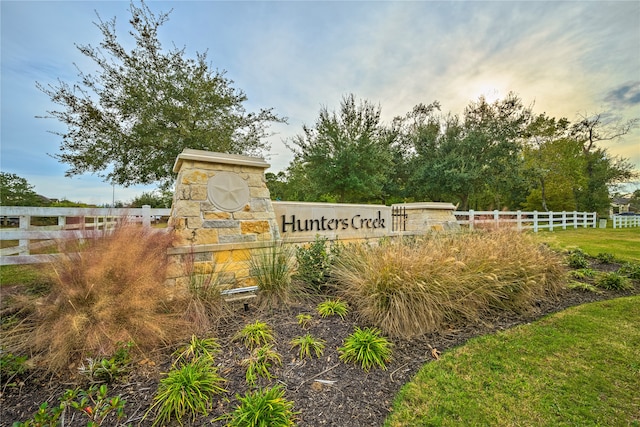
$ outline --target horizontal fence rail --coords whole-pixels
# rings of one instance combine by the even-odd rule
[[[639,227],[640,227],[640,214],[635,215],[613,215],[612,219],[613,223],[613,228]]]
[[[118,223],[123,221],[140,223],[145,227],[150,227],[153,221],[162,217],[169,216],[171,210],[167,208],[158,209],[147,206],[140,208],[80,208],[14,207],[0,206],[0,224],[5,225],[13,225],[14,227],[0,229],[0,238],[3,242],[3,247],[0,251],[0,265],[19,264],[50,262],[61,255],[56,253],[34,254],[30,252],[58,245],[61,240],[90,238],[100,234],[112,228]],[[5,241],[17,241],[17,245],[10,244],[6,247]]]
[[[480,228],[488,228],[513,227],[519,230],[531,229],[535,232],[546,229],[552,231],[555,229],[562,229],[584,227],[596,227],[597,216],[596,212],[542,212],[534,211],[530,212],[518,211],[478,211],[470,210],[468,211],[458,211],[454,212],[459,224],[468,226],[469,229]]]

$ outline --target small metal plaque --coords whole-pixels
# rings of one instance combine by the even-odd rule
[[[219,172],[208,180],[207,188],[209,201],[217,208],[223,211],[230,212],[240,211],[250,200],[250,193],[249,188],[245,180],[235,173],[231,172]]]

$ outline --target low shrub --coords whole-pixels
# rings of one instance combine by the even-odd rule
[[[340,290],[340,294],[364,321],[381,329],[389,336],[409,338],[465,322],[491,321],[496,311],[505,310],[519,313],[531,309],[541,300],[556,298],[566,281],[566,272],[559,257],[547,248],[538,244],[530,235],[507,230],[450,234],[436,234],[407,242],[399,239],[380,246],[357,245],[344,252],[334,268],[333,276]]]
[[[611,272],[607,273],[602,273],[596,278],[595,282],[596,286],[604,289],[611,290],[625,290],[630,289],[633,287],[630,281],[627,277],[623,276],[616,272]]]
[[[26,356],[18,356],[0,349],[0,385],[4,386],[7,385],[16,385],[13,380],[21,376],[29,370],[26,363],[28,359]]]
[[[578,269],[569,271],[569,276],[575,279],[581,279],[594,278],[596,275],[596,271],[592,269],[588,268],[581,268],[583,269]]]
[[[316,338],[310,334],[306,334],[303,336],[297,337],[291,340],[291,348],[299,347],[299,358],[302,359],[306,357],[312,358],[312,352],[319,358],[323,354],[325,346],[325,341],[321,339]]]
[[[580,249],[576,249],[569,252],[566,257],[566,260],[569,267],[577,269],[584,269],[589,267],[589,262],[584,253]]]
[[[344,319],[344,318],[348,312],[348,306],[346,302],[338,300],[326,300],[317,306],[317,310],[321,317],[327,317],[337,315]]]
[[[293,411],[294,403],[284,398],[284,391],[279,385],[274,387],[253,392],[248,392],[243,396],[236,395],[239,404],[233,412],[225,417],[228,421],[227,427],[291,427],[295,425],[295,420],[297,413]]]
[[[343,346],[338,349],[340,354],[339,359],[348,363],[352,362],[360,364],[365,371],[369,371],[372,367],[377,366],[386,371],[386,365],[391,359],[392,350],[391,349],[391,344],[385,337],[381,336],[381,332],[375,328],[369,328],[361,329],[356,327],[355,331],[344,341]]]
[[[628,278],[635,280],[640,280],[640,263],[628,262],[625,263],[619,268],[618,273]]]
[[[327,238],[317,235],[314,241],[297,248],[296,253],[297,270],[295,274],[295,278],[303,282],[308,291],[313,294],[320,294],[326,292],[330,279],[331,269],[334,262],[341,252],[341,246],[333,242],[329,243]]]
[[[600,262],[604,264],[610,264],[614,262],[615,262],[615,257],[613,254],[609,253],[599,253],[596,255],[596,259]]]

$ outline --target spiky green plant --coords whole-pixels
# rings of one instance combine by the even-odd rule
[[[291,427],[295,425],[295,418],[297,413],[293,411],[294,403],[284,398],[284,390],[278,385],[274,387],[253,392],[248,392],[243,396],[235,395],[240,403],[233,412],[226,417],[228,420],[228,427]]]
[[[188,417],[194,422],[198,414],[205,416],[209,413],[212,403],[212,396],[227,391],[221,386],[225,380],[219,375],[216,368],[207,361],[202,359],[197,359],[170,371],[165,378],[161,379],[152,405],[145,415],[146,417],[153,412],[156,416],[152,426],[168,424],[173,418],[181,424],[184,417]]]
[[[339,315],[343,320],[348,312],[348,305],[346,302],[339,300],[325,300],[324,302],[320,303],[317,307],[318,312],[323,318],[335,315]]]
[[[215,355],[217,355],[220,351],[220,345],[216,338],[199,338],[195,335],[192,335],[190,342],[182,347],[174,353],[175,358],[174,366],[179,364],[188,363],[195,360],[200,359],[213,363]]]
[[[281,365],[281,356],[273,349],[273,345],[269,344],[254,349],[250,357],[242,361],[243,366],[246,366],[246,371],[245,378],[248,385],[255,385],[259,377],[269,379],[273,378],[270,368],[274,365]]]
[[[381,332],[376,328],[369,328],[361,329],[356,327],[354,332],[344,341],[343,346],[338,349],[340,354],[339,358],[347,363],[353,362],[359,364],[365,371],[369,371],[372,367],[377,366],[386,371],[386,363],[391,361],[392,350],[391,349],[392,345],[385,337],[381,336]]]
[[[299,325],[303,328],[307,328],[312,320],[312,316],[310,314],[302,313],[296,316],[297,321]]]
[[[319,358],[323,354],[326,342],[324,340],[316,338],[310,334],[309,334],[292,339],[290,343],[292,348],[299,347],[299,358],[301,359],[305,357],[312,357],[312,352]]]
[[[271,307],[289,303],[294,299],[296,286],[291,279],[294,271],[295,255],[291,246],[280,243],[269,247],[254,251],[251,256],[249,263],[250,274],[256,281],[259,288],[259,303],[264,307]]]
[[[233,339],[234,341],[239,340],[250,350],[256,347],[265,345],[271,343],[274,339],[272,328],[264,322],[258,320],[253,323],[244,326],[239,332],[234,335]]]

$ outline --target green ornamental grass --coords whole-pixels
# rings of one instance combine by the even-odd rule
[[[340,300],[326,300],[318,305],[317,308],[318,312],[323,318],[335,315],[337,315],[344,319],[344,318],[348,312],[348,304]]]
[[[380,335],[382,333],[376,328],[369,328],[361,329],[356,327],[354,332],[345,340],[343,346],[338,349],[340,356],[340,360],[349,363],[353,362],[360,364],[365,371],[369,371],[372,367],[377,366],[386,371],[386,363],[391,362],[392,349],[391,351],[392,344],[384,337]]]
[[[295,425],[295,418],[297,413],[293,411],[293,402],[284,398],[284,391],[279,385],[272,388],[252,392],[248,392],[242,397],[238,395],[236,396],[239,402],[237,408],[227,417],[229,421],[227,427],[290,427]]]
[[[259,377],[269,379],[274,378],[270,370],[273,365],[281,365],[281,356],[273,349],[273,345],[269,344],[254,349],[249,358],[243,360],[242,363],[247,368],[245,378],[248,385],[255,385]]]
[[[310,334],[304,334],[306,335],[294,338],[291,342],[291,348],[299,347],[299,356],[301,360],[305,357],[312,357],[312,352],[319,358],[323,354],[325,346],[325,341],[321,339],[316,338]]]
[[[267,323],[256,320],[258,321],[247,325],[234,336],[233,340],[239,340],[249,349],[251,349],[268,344],[274,341],[274,337],[272,329]]]
[[[215,367],[205,360],[199,359],[192,362],[185,364],[179,368],[171,370],[166,377],[161,380],[152,405],[145,417],[154,410],[156,417],[152,426],[168,424],[174,417],[181,425],[183,417],[188,416],[193,422],[198,414],[205,416],[210,412],[212,401],[212,396],[227,391],[220,386],[225,381],[218,373]]]
[[[220,345],[216,338],[199,338],[195,335],[192,335],[190,342],[174,353],[176,359],[173,365],[178,365],[201,359],[212,363],[216,354],[220,353]]]

